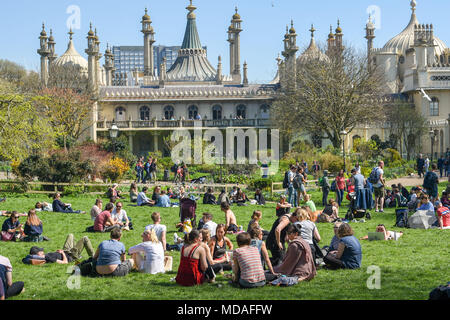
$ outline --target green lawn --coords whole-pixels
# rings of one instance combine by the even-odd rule
[[[179,264],[179,252],[174,251],[170,253],[174,258],[174,271],[161,275],[151,275],[132,273],[123,278],[81,278],[80,289],[69,290],[66,284],[69,277],[67,273],[68,265],[49,264],[40,266],[24,265],[21,261],[27,254],[33,243],[11,243],[0,242],[0,254],[10,259],[14,269],[14,280],[25,281],[26,292],[14,299],[118,299],[133,300],[144,299],[148,300],[161,299],[207,299],[218,300],[233,299],[286,300],[309,299],[427,299],[430,291],[437,286],[450,280],[448,268],[450,260],[450,230],[417,230],[393,228],[395,217],[394,209],[388,209],[383,213],[373,214],[373,219],[364,223],[352,223],[357,238],[361,237],[374,230],[377,224],[384,223],[389,230],[404,231],[405,235],[396,242],[374,242],[362,241],[363,257],[361,269],[332,271],[321,269],[312,281],[285,288],[267,286],[263,288],[250,290],[241,290],[230,285],[225,277],[218,275],[215,284],[207,284],[192,288],[179,287],[173,280]],[[88,234],[95,248],[102,241],[109,238],[109,234],[85,233],[85,227],[92,225],[89,213],[84,215],[53,213],[40,213],[39,215],[44,224],[44,233],[52,241],[39,243],[47,252],[61,249],[67,234],[73,233],[76,239]],[[136,230],[124,233],[122,240],[127,249],[141,241],[140,235],[145,226],[151,222],[150,216],[154,209],[133,207],[125,200],[124,207],[133,220]],[[269,230],[275,218],[275,204],[270,204],[265,206],[231,207],[237,217],[238,223],[246,228],[253,210],[257,208],[263,211],[262,227]],[[37,200],[51,201],[45,197],[25,196],[8,197],[5,203],[0,204],[0,210],[18,210],[23,212],[33,207]],[[171,244],[178,219],[178,208],[158,208],[164,224],[168,227],[168,240]],[[84,196],[63,198],[63,202],[71,202],[74,208],[89,211],[96,198]],[[381,271],[381,289],[368,289],[366,283],[370,276],[367,272],[368,266],[378,266]],[[217,206],[199,205],[197,211],[198,216],[207,211],[212,213],[217,223],[224,222],[224,215]],[[328,245],[333,235],[332,224],[317,224],[322,237],[321,246]],[[312,196],[316,204],[320,203],[321,194],[315,191]],[[345,216],[347,202],[344,203],[339,215]],[[229,236],[236,246],[235,235]],[[25,223],[25,218],[21,217],[20,221]],[[4,221],[2,216],[0,223]]]

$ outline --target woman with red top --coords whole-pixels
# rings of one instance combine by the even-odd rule
[[[208,268],[207,255],[204,246],[201,245],[202,239],[202,235],[198,230],[194,229],[185,237],[185,244],[182,249],[180,263],[176,278],[176,282],[180,285],[185,286],[192,286],[201,284],[207,280],[205,274]]]
[[[350,193],[355,192],[355,186],[353,182],[352,178],[350,178],[346,180],[347,196],[346,195],[347,200],[349,200],[350,201],[351,199],[349,195]]]
[[[345,186],[344,170],[342,168],[339,173],[336,177],[335,179],[336,183],[336,200],[339,206],[341,206],[344,194]]]

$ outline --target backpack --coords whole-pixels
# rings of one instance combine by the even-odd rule
[[[380,172],[378,169],[378,167],[375,167],[370,174],[369,178],[368,179],[370,183],[375,184],[380,180],[381,173]]]
[[[337,185],[336,180],[334,180],[331,185],[330,190],[330,191],[335,192],[337,191]]]
[[[324,181],[323,177],[319,177],[318,181],[318,185],[321,187],[323,187],[323,183]]]
[[[301,178],[299,174],[298,174],[294,177],[293,182],[293,186],[295,189],[299,189],[301,186]]]
[[[288,179],[289,174],[289,170],[285,172],[283,183],[283,188],[288,188],[289,186],[289,177]]]
[[[423,187],[428,190],[428,189],[432,189],[433,185],[436,183],[436,179],[437,175],[433,172],[429,171],[430,172],[427,172],[424,178]]]
[[[408,209],[396,209],[396,220],[395,227],[406,228],[407,228],[408,224]]]

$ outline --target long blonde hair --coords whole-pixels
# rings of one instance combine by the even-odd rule
[[[36,213],[35,209],[30,209],[32,210],[29,210],[27,219],[26,224],[36,226],[40,225],[42,223],[41,221],[36,214]]]
[[[154,229],[150,229],[152,230],[148,230],[144,231],[148,234],[149,234],[150,241],[153,243],[159,243],[159,240]]]

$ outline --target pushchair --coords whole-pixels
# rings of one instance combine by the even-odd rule
[[[192,227],[195,228],[196,226],[196,209],[197,205],[196,201],[190,198],[183,198],[181,199],[180,200],[180,220],[181,224],[187,219],[191,219]]]
[[[191,180],[191,185],[194,184],[204,184],[206,181],[206,176],[201,177],[196,179]]]
[[[371,219],[371,215],[369,211],[365,209],[358,209],[356,203],[356,192],[350,192],[352,193],[348,193],[350,199],[350,203],[349,208],[345,217],[346,220],[350,221],[354,219],[360,219],[365,217],[365,218],[369,220]]]

